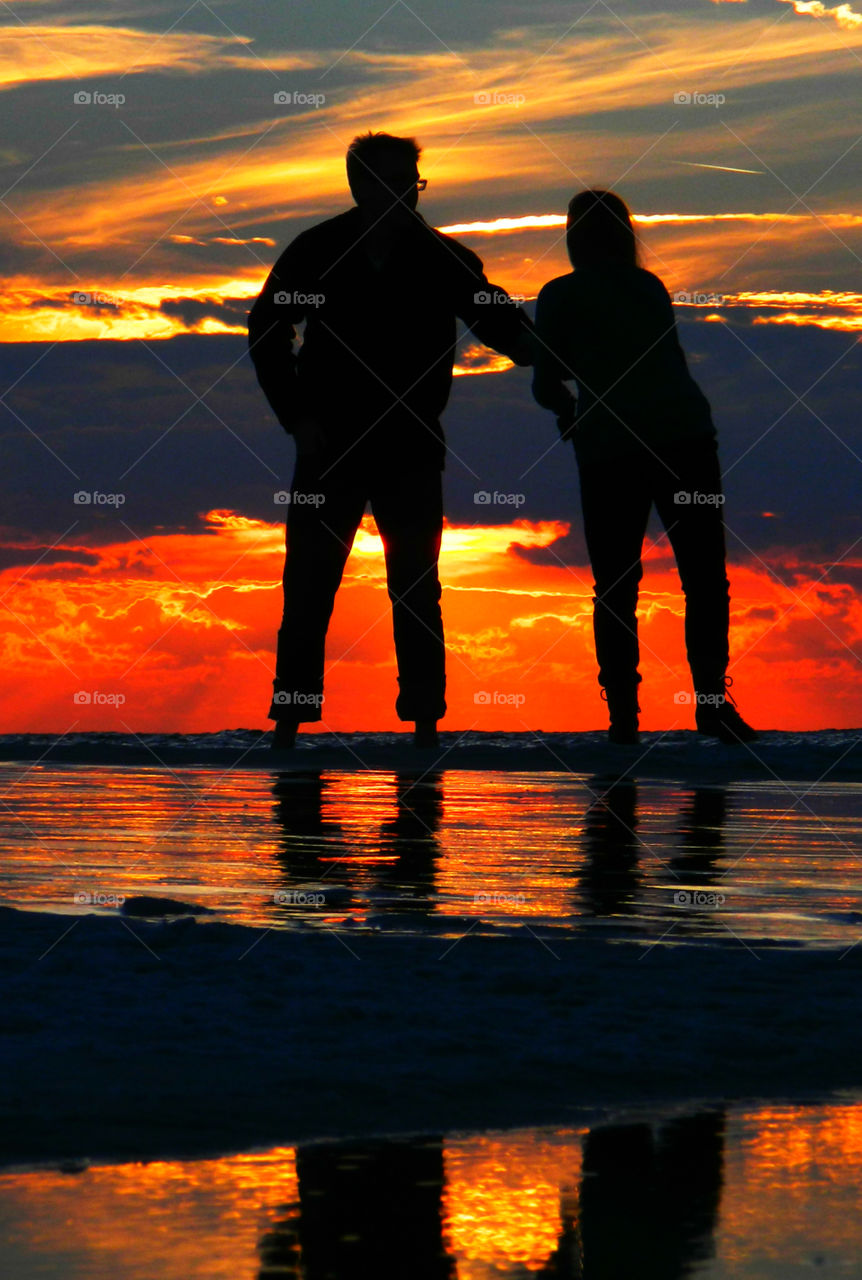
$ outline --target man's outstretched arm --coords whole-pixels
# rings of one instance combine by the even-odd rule
[[[502,288],[488,281],[481,260],[471,251],[459,244],[460,269],[458,273],[456,312],[479,341],[506,356],[519,366],[528,366],[533,363],[532,322],[523,307]]]

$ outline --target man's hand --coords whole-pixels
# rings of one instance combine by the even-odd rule
[[[530,331],[524,331],[518,338],[516,345],[508,350],[507,354],[514,364],[520,367],[528,367],[534,364],[536,354],[535,341]]]
[[[556,420],[558,429],[563,440],[569,440],[573,438],[576,430],[576,400],[572,398],[570,404],[558,415]]]

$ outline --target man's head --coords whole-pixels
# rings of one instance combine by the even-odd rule
[[[347,151],[346,162],[348,183],[356,204],[374,221],[384,217],[399,218],[415,211],[418,200],[419,181],[418,164],[421,149],[414,139],[370,132],[354,138]]]

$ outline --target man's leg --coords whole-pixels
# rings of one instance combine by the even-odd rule
[[[418,725],[434,723],[445,714],[445,649],[440,601],[441,595],[438,566],[442,529],[442,476],[435,466],[411,472],[392,472],[376,477],[371,494],[372,509],[384,546],[389,597],[392,603],[393,629],[398,669],[399,694],[395,705],[399,720],[417,722],[417,742],[422,733]]]
[[[639,584],[642,577],[641,552],[651,504],[649,482],[642,465],[631,461],[597,462],[579,458],[579,474],[585,535],[595,584],[593,624],[600,685],[606,690],[611,718],[611,734],[618,741],[636,741],[638,704],[637,695],[639,653],[636,612]]]
[[[362,476],[348,481],[344,475],[330,471],[321,478],[322,465],[315,456],[298,458],[291,487],[286,529],[286,553],[283,577],[284,607],[278,638],[273,700],[268,715],[286,726],[322,718],[325,639],[335,597],[365,504],[366,494]]]

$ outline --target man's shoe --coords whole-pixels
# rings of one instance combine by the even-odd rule
[[[298,722],[292,720],[280,719],[275,721],[270,748],[277,749],[290,749],[294,747],[298,726]]]
[[[415,724],[414,737],[414,745],[419,748],[431,748],[435,749],[439,747],[439,742],[436,720],[417,720]]]
[[[608,704],[610,723],[607,740],[614,745],[639,745],[639,724],[638,720],[639,708],[637,697],[637,684],[602,688],[601,695]]]
[[[635,746],[640,744],[637,716],[633,721],[626,722],[618,720],[612,722],[608,730],[608,742],[616,745]]]

